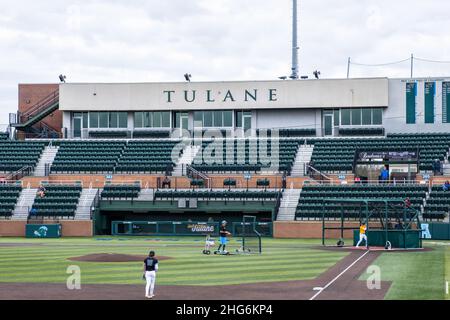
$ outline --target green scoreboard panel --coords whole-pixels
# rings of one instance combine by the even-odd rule
[[[417,84],[414,82],[409,82],[407,83],[406,84],[406,123],[409,124],[415,124],[416,122],[416,100]]]
[[[434,123],[434,114],[435,94],[436,90],[435,89],[435,82],[426,82],[425,85],[425,123]]]
[[[443,82],[442,87],[442,122],[445,123],[450,123],[450,82]]]

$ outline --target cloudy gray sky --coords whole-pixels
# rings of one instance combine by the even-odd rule
[[[17,83],[56,83],[59,73],[66,73],[68,82],[115,82],[182,81],[184,72],[191,72],[194,81],[271,79],[290,74],[291,30],[291,0],[90,0],[0,0],[0,125],[8,122],[7,114],[17,110]],[[318,68],[325,78],[346,77],[346,61],[349,56],[356,62],[373,64],[407,59],[412,52],[418,57],[435,60],[450,60],[450,2],[445,0],[339,0],[299,0],[300,73],[310,75]],[[405,77],[409,76],[409,62],[381,67],[352,66],[351,77],[374,76]],[[450,75],[450,65],[417,61],[415,76],[435,76]]]

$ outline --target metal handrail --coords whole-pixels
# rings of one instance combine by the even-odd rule
[[[360,186],[381,185],[389,186],[400,185],[398,186],[405,185],[424,185],[429,186],[430,182],[426,181],[408,180],[404,179],[406,180],[391,180],[387,182],[383,183],[382,183],[378,180],[367,180],[363,182],[348,182],[344,180],[340,181],[341,180],[331,180],[326,182],[327,185],[346,185],[351,186],[356,185]],[[306,180],[307,182],[304,181],[302,185],[319,185],[323,184],[323,182],[319,180],[310,181]]]
[[[134,186],[138,184],[142,189],[143,181],[141,180],[128,180],[118,181],[106,180],[103,185],[104,186],[108,185],[119,186]]]
[[[279,212],[280,207],[281,207],[282,192],[280,189],[276,199],[275,211],[274,212],[276,213],[276,217],[274,217],[275,219],[273,220],[277,220]]]
[[[24,177],[28,175],[33,171],[33,167],[28,165],[27,165],[5,177],[5,180],[17,181]]]
[[[190,172],[194,175],[198,177],[199,177],[205,181],[206,181],[206,187],[209,188],[210,188],[211,184],[211,178],[205,174],[195,169],[191,166],[190,165],[186,165],[186,171],[187,173]]]
[[[318,170],[309,164],[306,164],[306,169],[309,170],[310,170],[318,174],[321,178],[325,178],[326,181],[327,179],[330,183],[332,180],[332,178],[326,175],[322,172]],[[309,176],[312,177],[312,175]]]
[[[55,103],[59,98],[59,89],[58,89],[53,92],[41,100],[37,103],[31,108],[25,112],[24,112],[22,116],[26,116],[27,120],[36,115],[51,104]]]
[[[100,199],[100,190],[101,189],[97,188],[96,196],[94,198],[93,202],[91,203],[90,210],[90,219],[93,220],[93,211],[97,208],[99,207]],[[94,210],[91,209],[94,208]]]

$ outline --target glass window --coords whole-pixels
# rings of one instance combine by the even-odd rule
[[[196,126],[203,127],[203,112],[199,111],[195,112],[194,113],[194,125]]]
[[[88,128],[88,123],[89,125],[88,121],[89,119],[88,115],[90,115],[86,112],[84,112],[83,115],[83,128]]]
[[[134,124],[135,128],[142,128],[143,126],[143,112],[135,112],[134,119]]]
[[[90,112],[89,115],[89,127],[92,128],[98,128],[99,114],[98,112]]]
[[[357,108],[351,110],[351,124],[354,125],[361,125],[361,109]]]
[[[226,127],[232,127],[232,111],[224,111],[223,116],[223,126]]]
[[[108,128],[108,112],[99,112],[99,128]]]
[[[339,109],[335,109],[337,110],[334,110],[334,126],[339,126],[340,121],[339,121],[340,119],[339,118],[340,112],[339,114]]]
[[[214,127],[221,127],[223,126],[222,119],[222,111],[214,111],[213,115],[214,119],[213,124]]]
[[[118,127],[121,128],[127,128],[128,126],[128,113],[126,112],[119,112],[118,115],[118,122],[119,120]]]
[[[161,127],[170,127],[170,113],[168,112],[162,112],[161,115],[162,113],[161,120]]]
[[[117,128],[118,126],[118,113],[116,112],[110,112],[109,115],[109,127],[112,128]]]
[[[251,128],[251,117],[247,116],[246,116],[243,118],[244,122],[244,130],[252,129]]]
[[[372,109],[368,108],[364,108],[363,110],[362,108],[362,125],[371,125],[372,123]]]
[[[203,117],[204,117],[203,124],[204,127],[212,127],[213,125],[212,112],[210,111],[205,111]]]
[[[381,125],[382,123],[382,109],[380,108],[376,108],[372,109],[372,115],[373,119],[372,124],[375,125]]]
[[[241,128],[242,128],[242,114],[244,114],[240,111],[237,111],[236,114],[236,127]]]
[[[341,109],[341,125],[349,125],[351,124],[350,117],[350,109]]]
[[[175,114],[175,128],[180,128],[180,114],[181,113],[177,112]]]
[[[153,115],[153,127],[157,127],[157,128],[161,127],[161,112],[154,112]]]
[[[143,125],[143,127],[147,128],[152,127],[152,114],[149,112],[144,112]]]

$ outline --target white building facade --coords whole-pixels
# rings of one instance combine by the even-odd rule
[[[312,132],[314,136],[339,136],[339,129],[352,128],[383,128],[385,133],[430,132],[450,132],[450,78],[406,79],[368,78],[366,79],[339,79],[267,81],[201,82],[169,83],[94,83],[66,83],[60,85],[60,101],[59,109],[63,111],[63,130],[67,138],[87,138],[94,132],[127,132],[127,137],[133,137],[134,132],[170,132],[177,128],[191,130],[199,128],[208,129],[233,130],[239,128],[256,132],[260,129],[294,129]]]

